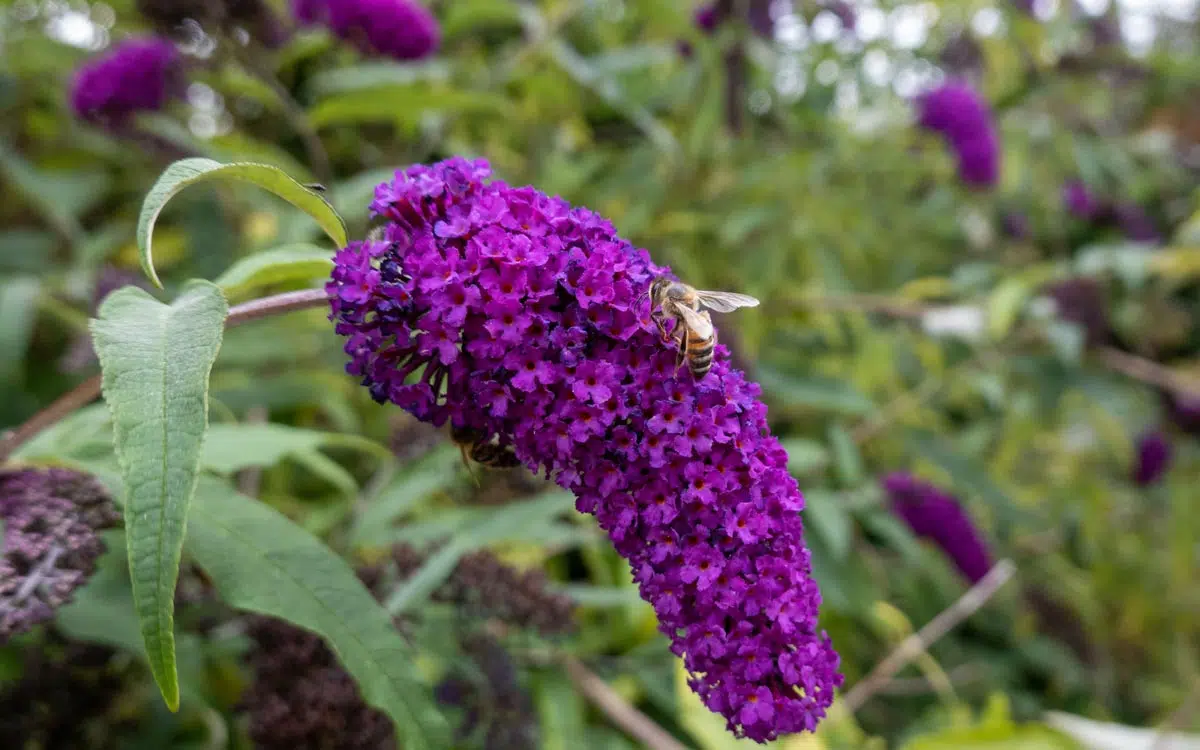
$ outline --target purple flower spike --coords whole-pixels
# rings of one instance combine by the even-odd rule
[[[107,492],[99,482],[90,476],[63,469],[26,469],[0,473],[0,516],[4,521],[3,555],[0,559],[0,643],[53,617],[54,610],[72,600],[74,591],[89,578],[104,547],[96,532],[116,524],[117,516]]]
[[[1072,180],[1063,185],[1062,192],[1063,203],[1069,213],[1081,219],[1094,219],[1100,212],[1102,207],[1100,202],[1089,189],[1086,184],[1079,180]]]
[[[991,113],[985,101],[965,80],[952,79],[941,86],[917,97],[918,122],[921,127],[941,134],[956,156],[960,178],[965,184],[978,187],[992,187],[998,182],[1000,167],[1000,144]]]
[[[690,684],[709,708],[725,717],[732,732],[762,742],[817,726],[842,681],[838,656],[816,622],[820,600],[803,538],[802,495],[786,468],[787,454],[768,431],[759,388],[729,366],[727,349],[719,345],[713,368],[700,383],[677,365],[675,348],[661,341],[642,296],[655,276],[668,272],[617,235],[608,220],[536,190],[491,180],[487,162],[456,158],[430,166],[413,166],[377,187],[371,211],[388,219],[381,241],[355,242],[338,253],[328,290],[337,332],[346,337],[347,367],[379,401],[395,403],[426,422],[473,428],[510,446],[528,469],[542,472],[576,495],[578,510],[594,514],[632,570],[643,597],[654,606],[664,633],[693,676]],[[446,304],[446,289],[475,290]]]
[[[118,45],[101,58],[86,63],[76,72],[71,91],[71,105],[77,117],[106,127],[121,125],[136,112],[162,109],[172,95],[178,94],[182,84],[180,73],[181,57],[172,42],[157,38],[129,40]]]
[[[1161,432],[1154,429],[1143,434],[1139,439],[1137,445],[1137,455],[1133,473],[1133,481],[1140,486],[1144,487],[1157,483],[1165,474],[1170,466],[1172,458],[1172,447],[1166,436]]]
[[[910,527],[916,536],[931,540],[950,558],[961,574],[973,584],[982,579],[992,567],[991,558],[982,536],[969,516],[956,499],[932,485],[905,473],[893,473],[884,478],[883,485],[890,498],[893,511]]]
[[[388,56],[400,60],[418,60],[431,56],[438,50],[441,40],[441,30],[435,17],[424,6],[410,0],[293,0],[292,11],[297,20],[305,24],[325,23],[338,36],[355,44],[365,53]]]

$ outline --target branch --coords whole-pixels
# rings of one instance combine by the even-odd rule
[[[593,673],[574,657],[565,655],[562,660],[568,676],[578,691],[617,726],[651,750],[687,750],[687,748],[652,720],[627,702],[598,676]]]
[[[6,461],[18,448],[38,434],[89,403],[101,394],[101,375],[94,375],[37,413],[23,424],[0,437],[0,462]],[[226,327],[230,328],[256,319],[322,305],[328,300],[324,289],[307,289],[274,295],[244,303],[231,308],[226,320]]]
[[[1128,377],[1170,392],[1178,397],[1200,399],[1200,381],[1182,375],[1156,362],[1133,355],[1111,347],[1105,347],[1098,350],[1097,354],[1101,361],[1110,369]]]
[[[1016,567],[1012,561],[1005,559],[996,564],[984,577],[949,607],[940,613],[916,633],[908,637],[864,678],[854,685],[843,697],[843,703],[850,713],[854,713],[875,695],[898,672],[919,654],[924,652],[934,643],[984,605],[1015,573]]]

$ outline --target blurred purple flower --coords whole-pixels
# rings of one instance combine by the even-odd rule
[[[1168,411],[1173,422],[1184,432],[1194,435],[1200,435],[1200,395],[1194,396],[1179,396],[1164,392],[1163,399],[1167,405]]]
[[[1073,180],[1064,184],[1062,191],[1062,198],[1065,208],[1073,215],[1082,219],[1093,219],[1101,212],[1102,206],[1100,201],[1094,196],[1085,183],[1079,180]]]
[[[1000,145],[991,114],[986,103],[970,84],[960,79],[952,79],[939,87],[917,97],[918,122],[921,127],[941,134],[956,155],[960,179],[969,186],[993,187],[999,179],[1000,159]]]
[[[54,610],[72,600],[74,591],[89,578],[104,547],[96,532],[115,525],[118,519],[106,489],[94,477],[64,469],[24,469],[0,473],[0,516],[4,522],[3,556],[0,560],[0,643],[53,617]]]
[[[737,9],[733,0],[716,0],[696,8],[692,20],[697,28],[708,35],[714,33],[719,26],[729,20]],[[755,33],[762,38],[771,39],[774,35],[774,21],[770,12],[771,0],[749,0],[746,9],[746,19]]]
[[[1037,13],[1038,0],[1012,0],[1012,5],[1020,11],[1032,17],[1036,17]]]
[[[1055,301],[1058,318],[1078,325],[1084,329],[1086,345],[1094,347],[1108,343],[1112,337],[1112,330],[1107,311],[1104,289],[1096,280],[1086,277],[1073,277],[1050,284],[1044,289],[1044,293]]]
[[[1128,202],[1120,202],[1112,208],[1113,219],[1127,238],[1135,241],[1152,243],[1161,241],[1162,237],[1153,220],[1141,207],[1134,203]]]
[[[825,0],[823,7],[839,19],[844,30],[849,31],[855,30],[857,21],[857,14],[855,9],[851,3],[844,0]]]
[[[292,13],[303,24],[326,24],[338,36],[353,43],[366,54],[378,54],[401,60],[419,60],[437,53],[441,41],[441,30],[435,17],[425,7],[411,0],[292,0]]]
[[[388,218],[381,241],[355,242],[337,253],[329,293],[337,332],[346,337],[347,371],[360,378],[376,400],[395,403],[426,422],[470,428],[510,446],[528,469],[543,472],[576,495],[579,511],[593,513],[631,567],[643,597],[653,605],[664,633],[693,676],[689,683],[710,709],[725,716],[730,731],[760,741],[816,727],[841,682],[836,651],[817,626],[818,594],[803,538],[802,495],[786,468],[787,454],[768,430],[758,388],[729,366],[723,345],[708,376],[699,383],[676,366],[674,346],[663,343],[640,300],[654,277],[667,271],[617,235],[609,221],[529,187],[515,188],[490,178],[488,163],[455,158],[432,166],[413,166],[377,188],[370,212]],[[465,313],[444,301],[445,289],[475,289],[464,301]],[[756,711],[743,711],[752,695],[760,705]],[[742,655],[749,651],[765,656],[752,662]]]
[[[893,473],[884,478],[883,485],[890,498],[892,509],[912,530],[916,536],[930,540],[944,551],[964,577],[975,584],[984,577],[992,566],[991,557],[981,534],[965,510],[956,499],[928,483],[922,481],[907,473]]]
[[[1151,430],[1140,436],[1137,443],[1137,456],[1133,474],[1133,481],[1137,484],[1144,487],[1158,482],[1170,467],[1172,456],[1172,447],[1165,434],[1156,430]]]
[[[181,58],[171,41],[157,38],[129,39],[119,44],[102,57],[87,62],[76,71],[70,94],[72,109],[79,118],[104,126],[115,126],[125,123],[135,112],[158,110],[164,107],[170,97],[179,93],[182,87]]]
[[[1007,237],[1020,240],[1027,239],[1031,234],[1031,229],[1028,217],[1023,213],[1012,211],[1004,214],[1002,218],[1002,231]]]

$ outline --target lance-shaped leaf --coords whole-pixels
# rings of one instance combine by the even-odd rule
[[[175,162],[165,170],[144,200],[138,223],[137,238],[143,269],[156,285],[162,286],[154,269],[151,239],[154,225],[165,204],[176,194],[189,185],[209,179],[239,180],[252,183],[277,195],[312,217],[339,248],[347,245],[347,232],[341,217],[319,193],[299,183],[277,167],[253,163],[238,163],[224,164],[205,158],[190,158]]]
[[[256,253],[240,260],[214,281],[230,297],[243,296],[247,293],[272,284],[301,282],[328,276],[332,267],[332,252],[328,249],[305,243],[287,245]]]
[[[168,707],[175,711],[180,703],[173,630],[174,596],[190,498],[195,490],[207,421],[208,376],[219,349],[228,306],[219,289],[207,281],[191,281],[171,305],[157,301],[143,290],[128,286],[108,296],[90,327],[102,369],[103,394],[112,414],[114,445],[125,487],[125,523],[134,600],[149,663]]]
[[[206,477],[201,480],[191,511],[187,551],[212,579],[223,600],[236,608],[278,617],[322,636],[354,679],[366,701],[393,718],[403,748],[444,747],[445,722],[432,703],[430,691],[422,684],[415,662],[418,654],[400,637],[389,616],[346,563],[319,540],[270,507],[237,493],[219,481]]]

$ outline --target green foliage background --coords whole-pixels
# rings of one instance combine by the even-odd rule
[[[887,471],[913,471],[955,492],[1018,574],[980,613],[941,639],[852,717],[838,706],[816,736],[781,741],[783,748],[1063,748],[1076,745],[1046,725],[1048,710],[1141,727],[1158,726],[1200,686],[1200,446],[1167,424],[1158,390],[1082,347],[1078,330],[1049,313],[1038,292],[1047,281],[1083,273],[1103,281],[1110,315],[1124,349],[1178,373],[1200,372],[1200,218],[1196,187],[1200,71],[1195,24],[1161,17],[1155,44],[1135,57],[1125,47],[1095,47],[1087,18],[1063,8],[1049,20],[1031,20],[1005,2],[881,2],[885,31],[915,22],[925,32],[914,42],[817,37],[819,4],[797,1],[791,29],[772,45],[733,22],[709,38],[695,31],[686,4],[632,0],[458,0],[434,4],[445,34],[440,55],[417,65],[365,59],[319,30],[308,30],[251,66],[221,45],[192,61],[187,101],[138,121],[138,138],[114,136],[75,120],[66,104],[70,71],[95,52],[62,41],[72,13],[91,19],[94,46],[146,29],[129,0],[101,4],[9,2],[0,5],[0,389],[0,424],[16,426],[99,368],[64,371],[63,356],[88,330],[94,284],[106,266],[138,270],[137,225],[144,198],[168,163],[185,156],[275,165],[302,183],[321,179],[302,132],[314,130],[333,167],[324,195],[360,238],[373,188],[400,166],[458,155],[487,157],[499,177],[591,206],[690,284],[750,292],[763,306],[721,319],[721,336],[761,385],[808,502],[805,516],[828,627],[851,687],[901,641],[961,596],[966,586],[937,550],[920,544],[889,512],[878,481]],[[689,693],[647,606],[600,531],[557,492],[486,471],[477,488],[442,435],[422,458],[409,458],[413,429],[395,407],[378,407],[342,369],[343,355],[323,312],[308,310],[227,330],[210,378],[207,441],[190,456],[200,477],[183,558],[207,566],[226,602],[247,610],[280,614],[334,639],[349,627],[371,631],[354,673],[400,722],[422,710],[436,665],[457,658],[432,623],[407,645],[349,610],[328,621],[321,587],[356,586],[347,566],[394,542],[453,541],[389,604],[393,612],[421,604],[463,553],[487,545],[517,566],[541,567],[580,603],[578,634],[554,647],[573,654],[686,745],[719,750],[736,744]],[[253,184],[217,181],[189,186],[162,211],[154,236],[154,264],[172,301],[191,277],[215,280],[232,305],[271,292],[312,287],[326,272],[333,247],[310,216]],[[181,712],[166,715],[147,666],[127,688],[133,747],[245,747],[235,707],[243,675],[238,640],[199,635],[176,622]],[[994,108],[1003,146],[1001,185],[986,192],[962,188],[943,144],[914,127],[908,95],[947,62],[945,49],[973,37],[970,70]],[[532,660],[523,671],[538,708],[544,748],[638,746],[575,691],[562,668]],[[136,661],[144,655],[122,555],[113,553],[57,625],[72,637],[116,646]],[[94,404],[24,446],[20,460],[83,466],[122,488],[107,409]],[[1160,246],[1143,246],[1066,214],[1059,189],[1078,177],[1102,194],[1143,205],[1166,232]],[[1158,426],[1172,433],[1176,461],[1162,483],[1143,489],[1129,481],[1138,433]],[[724,51],[745,45],[748,77],[731,106]],[[298,580],[292,590],[252,584],[264,555]],[[20,653],[37,639],[3,647],[3,678],[20,678]],[[1001,230],[1008,214],[1028,216],[1032,234],[1014,239]],[[416,652],[403,670],[378,655],[399,645]],[[255,472],[258,502],[232,493],[247,471]],[[232,539],[239,524],[287,531],[256,538]],[[1195,711],[1176,716],[1177,729],[1200,729]],[[371,605],[358,587],[339,606]],[[730,105],[745,124],[732,133]],[[500,490],[508,504],[482,502]]]

